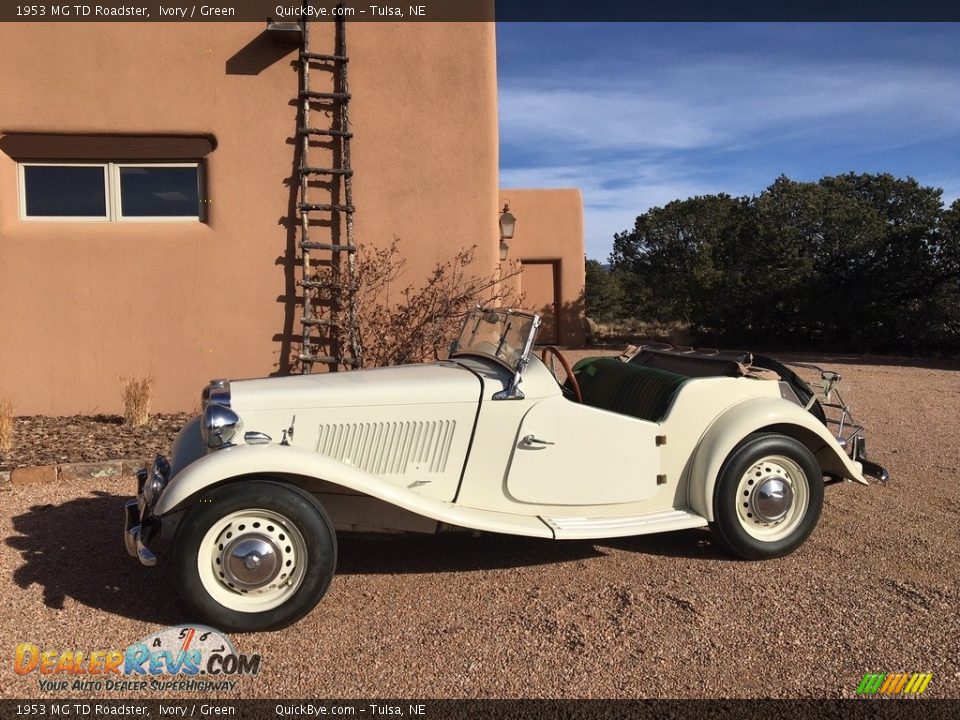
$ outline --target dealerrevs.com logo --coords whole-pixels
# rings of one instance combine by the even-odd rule
[[[924,692],[932,679],[932,673],[905,673],[866,673],[855,691],[859,695],[902,696],[918,696]]]
[[[33,643],[19,643],[14,650],[13,671],[20,676],[37,675],[40,690],[45,692],[106,691],[130,692],[153,691],[230,691],[237,685],[237,677],[258,675],[262,656],[238,653],[228,637],[212,628],[197,625],[170,626],[120,650],[42,649]]]

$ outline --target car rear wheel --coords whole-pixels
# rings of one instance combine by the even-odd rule
[[[824,490],[821,470],[815,457],[807,447],[793,438],[781,434],[767,433],[751,435],[732,452],[721,469],[714,493],[714,534],[728,550],[746,559],[760,559],[778,557],[791,553],[803,543],[816,526],[822,509]]]
[[[173,555],[175,578],[182,597],[194,613],[215,628],[227,631],[249,631],[278,629],[291,624],[308,613],[324,595],[333,577],[336,558],[336,541],[331,522],[323,509],[312,495],[293,486],[267,481],[243,481],[219,487],[204,494],[181,521],[174,540]]]

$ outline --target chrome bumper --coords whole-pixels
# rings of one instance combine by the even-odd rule
[[[125,516],[124,541],[128,554],[138,559],[143,566],[154,566],[157,560],[156,555],[144,545],[141,537],[140,508],[137,500],[132,500],[125,503]]]
[[[833,429],[837,442],[852,460],[860,463],[863,473],[885,484],[889,479],[889,473],[883,466],[867,459],[865,429],[855,421],[850,407],[843,399],[837,386],[841,379],[840,372],[828,370],[812,363],[796,362],[789,362],[784,365],[818,371],[821,376],[820,382],[806,383],[812,395],[804,409],[809,410],[818,401],[823,409],[827,427]]]
[[[126,502],[124,508],[124,544],[129,555],[138,559],[142,565],[150,567],[156,565],[157,557],[146,545],[144,541],[144,531],[148,526],[152,529],[158,521],[151,516],[149,505],[145,495],[145,486],[148,480],[159,472],[163,475],[163,482],[161,488],[169,478],[169,465],[163,457],[157,456],[149,472],[145,468],[137,471],[137,498]],[[154,501],[160,496],[155,494]]]
[[[887,483],[889,479],[889,474],[886,468],[877,463],[867,459],[866,450],[866,440],[862,432],[854,440],[853,445],[850,451],[852,459],[860,463],[864,474],[872,477],[881,483]]]

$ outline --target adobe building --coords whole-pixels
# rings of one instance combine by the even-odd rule
[[[150,374],[156,379],[154,412],[192,410],[203,385],[212,377],[249,377],[289,371],[290,340],[299,334],[295,257],[298,238],[296,204],[297,46],[275,42],[262,23],[50,23],[0,24],[0,399],[12,398],[20,415],[118,412],[121,378]],[[354,214],[356,244],[383,248],[397,236],[408,267],[404,282],[413,283],[465,247],[476,246],[476,275],[494,273],[500,261],[495,31],[492,23],[348,23]],[[581,200],[575,191],[506,191],[518,221],[509,259],[521,259],[527,273],[520,281],[531,302],[554,313],[547,339],[577,345],[583,301],[583,237]],[[334,48],[334,23],[311,23],[312,48]],[[323,70],[313,70],[313,83],[323,85]],[[311,113],[320,125],[325,113]]]
[[[508,204],[512,214],[518,218],[514,236],[509,245],[522,267],[519,285],[525,307],[541,314],[543,322],[538,338],[539,343],[566,346],[581,346],[584,342],[584,300],[585,252],[582,197],[579,189],[501,189],[500,194],[501,206]]]

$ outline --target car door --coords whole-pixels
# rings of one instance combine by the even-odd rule
[[[507,476],[507,491],[517,501],[542,505],[593,505],[638,502],[655,495],[661,462],[661,450],[657,443],[660,426],[655,423],[571,402],[557,395],[532,406],[521,421]]]

